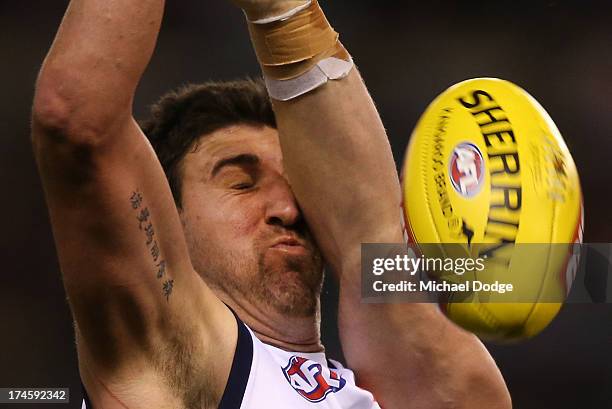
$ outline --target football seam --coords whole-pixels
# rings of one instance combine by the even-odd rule
[[[532,317],[537,306],[542,303],[537,301],[539,300],[542,294],[544,289],[544,285],[547,279],[548,275],[546,274],[543,280],[540,281],[540,286],[536,296],[536,301],[531,303],[531,307],[526,316],[522,324],[526,324]],[[552,211],[552,216],[549,221],[551,226],[548,243],[552,245],[552,238],[554,237],[557,230],[557,227],[555,223],[558,211],[558,206],[557,202],[553,202]],[[547,255],[544,271],[548,272],[550,265],[551,252],[552,250],[549,244]],[[527,100],[527,103],[530,103],[529,98],[525,97],[522,92],[517,92],[517,90],[512,90],[522,98]],[[531,113],[535,122],[537,123],[537,115],[533,115],[535,111],[531,110]],[[548,131],[546,134],[548,135]]]
[[[433,230],[436,238],[436,242],[441,242],[441,238],[439,233],[437,227],[436,223],[433,217],[433,211],[431,203],[429,196],[429,184],[430,178],[428,178],[427,169],[429,163],[427,160],[430,155],[431,141],[433,137],[433,132],[428,139],[426,137],[425,142],[427,143],[426,148],[422,150],[421,171],[421,175],[425,182],[423,185],[425,191],[424,194],[426,205],[428,210],[427,215],[434,228]],[[435,130],[435,128],[433,127],[430,129]]]

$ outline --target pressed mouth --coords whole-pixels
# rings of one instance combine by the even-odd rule
[[[288,251],[305,251],[306,249],[305,245],[297,239],[290,237],[282,237],[275,241],[271,248],[274,249],[278,249]]]

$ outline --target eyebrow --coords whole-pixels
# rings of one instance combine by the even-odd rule
[[[236,165],[239,166],[249,165],[250,166],[256,165],[260,163],[259,157],[253,154],[240,154],[238,155],[232,156],[218,160],[213,167],[211,173],[211,177],[215,177],[219,173],[223,167]]]

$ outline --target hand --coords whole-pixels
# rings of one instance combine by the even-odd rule
[[[244,10],[249,20],[252,21],[270,17],[278,16],[295,8],[308,3],[308,0],[230,0],[231,2]]]

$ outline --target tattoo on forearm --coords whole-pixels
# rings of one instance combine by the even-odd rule
[[[155,238],[155,232],[153,224],[150,220],[151,216],[149,209],[144,204],[143,196],[140,191],[136,190],[132,194],[130,198],[130,203],[133,210],[137,211],[136,219],[140,230],[143,231],[146,239],[145,243],[150,252],[152,259],[155,264],[156,272],[156,279],[162,280],[162,293],[168,302],[174,286],[174,279],[170,278],[166,271],[166,262],[161,256],[161,252],[158,244]]]

